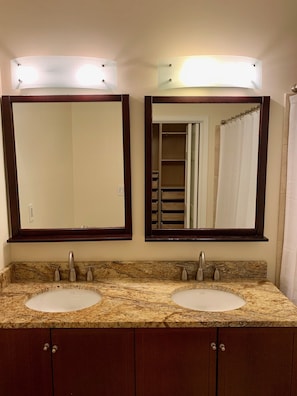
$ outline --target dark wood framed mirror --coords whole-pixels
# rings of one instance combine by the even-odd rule
[[[4,150],[9,211],[10,231],[9,242],[95,241],[100,240],[132,239],[131,198],[130,131],[129,95],[53,95],[51,96],[3,96],[1,101]]]
[[[225,97],[173,96],[145,96],[145,241],[268,241],[264,234],[264,221],[268,133],[270,98],[266,96],[231,96]]]

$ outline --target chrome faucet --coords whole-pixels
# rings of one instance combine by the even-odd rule
[[[196,275],[196,280],[199,281],[203,281],[203,267],[205,264],[205,253],[202,251],[201,250],[199,257],[199,262],[198,269]]]
[[[75,282],[76,280],[76,272],[74,266],[74,255],[72,251],[70,251],[69,254],[68,258],[69,270],[69,281],[71,282]]]

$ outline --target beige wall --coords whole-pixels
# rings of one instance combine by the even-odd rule
[[[45,103],[13,103],[15,130],[19,193],[20,200],[21,224],[22,228],[44,228],[67,227],[73,227],[73,186],[72,153],[71,112],[71,106],[66,103],[59,104],[53,103],[49,105]],[[29,204],[33,211],[33,219],[29,220]]]
[[[75,227],[87,226],[92,227],[124,227],[124,197],[118,194],[118,188],[124,184],[123,165],[122,112],[121,102],[103,103],[73,103],[72,129],[73,133],[74,206],[75,222]]]
[[[6,4],[5,12],[0,12],[0,64],[2,83],[2,94],[18,94],[10,88],[9,60],[17,56],[36,55],[80,55],[106,57],[116,60],[118,65],[118,86],[116,93],[130,93],[131,121],[132,203],[133,225],[133,240],[115,242],[14,244],[9,246],[11,260],[66,259],[69,249],[73,250],[77,259],[197,259],[200,250],[205,250],[207,259],[267,259],[269,279],[274,280],[275,275],[280,174],[284,95],[297,80],[297,25],[295,20],[297,4],[295,0],[256,0],[241,2],[233,0],[223,3],[217,0],[202,1],[188,0],[184,2],[161,1],[140,2],[105,0],[96,5],[92,2],[75,6],[67,0],[61,0],[58,13],[50,2],[38,9],[35,2],[12,1]],[[143,96],[155,94],[192,95],[271,95],[271,108],[269,136],[265,234],[270,242],[222,243],[199,242],[187,243],[144,243],[144,115]],[[215,54],[242,55],[260,58],[263,63],[263,85],[261,90],[227,89],[178,89],[164,92],[157,88],[157,63],[160,58],[196,54]],[[7,230],[6,217],[0,216],[0,231],[1,243],[5,245]],[[2,203],[1,189],[4,185],[2,164],[0,164],[0,199]],[[4,265],[5,260],[0,258],[0,266]],[[2,204],[0,210],[5,210]]]

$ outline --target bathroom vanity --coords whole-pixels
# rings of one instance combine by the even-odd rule
[[[198,264],[193,262],[154,263],[109,262],[105,263],[92,263],[95,282],[84,282],[84,276],[89,263],[82,263],[77,267],[78,281],[70,284],[65,278],[67,271],[67,263],[59,263],[62,281],[55,283],[50,280],[53,272],[51,264],[21,263],[13,264],[1,274],[2,290],[0,294],[0,368],[1,374],[0,385],[2,394],[16,395],[29,396],[73,395],[140,396],[156,395],[249,396],[295,395],[297,391],[297,308],[284,297],[273,284],[263,279],[265,271],[263,262],[245,263],[216,263],[208,262],[205,271],[205,281],[199,283],[191,279]],[[52,313],[35,311],[25,306],[26,301],[33,295],[55,288],[70,288],[85,288],[98,291],[102,298],[99,303],[79,311]],[[238,309],[222,312],[204,312],[183,308],[173,302],[172,295],[175,291],[190,288],[213,288],[232,292],[242,297],[246,304]],[[209,276],[214,265],[220,268],[222,281],[213,282]],[[182,283],[179,276],[184,265],[187,269],[190,280]],[[237,281],[227,271],[228,267],[236,271]]]
[[[1,329],[0,334],[1,355],[0,366],[2,374],[0,382],[2,394],[12,396],[21,394],[30,396],[72,395],[134,395],[134,333],[132,329],[19,329],[10,330]]]
[[[293,342],[297,335],[296,330],[291,328],[201,328],[197,329],[136,329],[136,351],[137,394],[144,396],[152,395],[209,395],[228,396],[251,395],[291,395],[291,386],[293,375],[292,359],[297,357]]]
[[[292,364],[297,359],[296,342],[297,331],[292,328],[189,328],[163,329],[153,329],[0,329],[1,361],[1,392],[6,395],[18,395],[21,389],[23,395],[63,396],[68,394],[94,396],[99,394],[128,396],[137,395],[198,395],[236,396],[241,395],[296,395],[296,384],[292,383],[297,368]]]

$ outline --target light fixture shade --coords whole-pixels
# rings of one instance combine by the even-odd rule
[[[182,57],[170,58],[160,61],[158,66],[159,82],[159,87],[165,89],[187,87],[226,87],[261,88],[262,81],[262,65],[260,61],[254,58],[238,56],[193,56],[189,57]]]
[[[88,57],[66,56],[31,56],[17,58],[11,61],[11,69],[12,85],[14,89],[39,88],[85,88],[110,90],[116,87],[117,83],[116,66],[115,62],[107,59]]]

